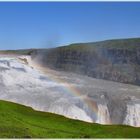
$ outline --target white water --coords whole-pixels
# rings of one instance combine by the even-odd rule
[[[68,96],[65,90],[64,92],[64,89],[65,83],[60,83],[53,80],[51,80],[51,76],[47,76],[42,74],[37,70],[27,65],[23,62],[21,61],[17,58],[10,58],[4,57],[6,58],[0,58],[0,68],[7,68],[8,70],[1,71],[0,75],[0,79],[2,80],[3,87],[1,87],[2,89],[0,93],[0,99],[11,101],[29,106],[30,106],[37,110],[50,112],[58,114],[63,115],[70,118],[81,120],[89,122],[92,122],[92,119],[87,115],[85,111],[78,107],[73,103],[71,103],[72,98],[76,98],[69,95]],[[40,77],[44,77],[44,80],[40,79]],[[31,62],[30,60],[30,64],[32,64]]]
[[[28,60],[28,64],[22,60],[19,60],[19,56],[13,57],[0,56],[0,99],[1,99],[18,103],[25,105],[30,106],[37,110],[50,112],[60,114],[70,118],[81,120],[89,122],[94,122],[102,124],[110,124],[111,120],[105,97],[102,93],[106,91],[109,94],[117,94],[121,99],[122,93],[128,94],[130,90],[130,94],[139,95],[140,91],[138,86],[130,86],[123,84],[105,81],[106,80],[99,80],[78,75],[69,73],[61,72],[50,70],[45,71],[45,73],[40,71],[35,64],[31,61],[30,57],[24,56],[20,57],[21,58],[25,58]],[[123,113],[125,117],[124,124],[135,126],[140,126],[140,105],[138,100],[138,104],[128,104],[126,112],[120,112],[120,114]],[[97,104],[97,112],[92,111],[92,106],[84,99],[89,99],[90,98],[103,103]],[[74,91],[70,91],[70,87],[76,91],[78,91],[78,95],[74,93]],[[121,90],[126,89],[128,90]]]
[[[95,122],[102,124],[110,124],[110,116],[109,111],[107,105],[103,104],[105,105],[101,104],[98,104],[98,114],[97,121]]]
[[[51,104],[51,106],[50,106],[48,111],[54,113],[62,115],[63,113],[63,115],[73,119],[83,120],[89,122],[93,122],[91,118],[87,115],[85,111],[80,108],[76,106],[71,104],[67,99],[62,99],[61,97],[61,99]]]
[[[133,126],[140,127],[140,104],[134,103],[130,104],[128,104],[127,107],[127,111],[126,115],[127,113],[125,120],[124,119],[124,124]]]

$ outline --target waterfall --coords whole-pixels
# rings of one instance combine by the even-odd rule
[[[35,65],[30,62],[31,60],[27,58],[28,62],[28,66],[25,62],[24,56],[20,59],[17,57],[13,58],[9,57],[0,57],[0,99],[14,102],[29,106],[37,110],[59,114],[73,119],[80,120],[88,122],[95,122],[101,124],[124,124],[133,126],[140,127],[140,86],[125,85],[121,83],[117,83],[99,80],[100,79],[92,79],[88,77],[83,77],[70,73],[66,73],[58,71],[53,71],[49,69],[44,72]],[[128,90],[121,90],[126,89]]]
[[[105,104],[98,104],[98,111],[96,123],[105,124],[110,124],[110,116],[107,105]]]
[[[58,114],[63,115],[69,118],[78,119],[76,120],[81,120],[89,122],[94,122],[91,120],[93,119],[89,117],[85,111],[86,110],[84,110],[80,108],[76,105],[71,102],[69,102],[69,100],[65,98],[62,97],[58,99],[50,104],[48,111],[49,112]],[[73,100],[72,98],[71,101]]]
[[[140,104],[136,103],[132,103],[127,105],[126,115],[125,119],[123,123],[127,125],[135,126],[136,127],[140,127]]]

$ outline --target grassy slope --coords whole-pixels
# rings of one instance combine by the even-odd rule
[[[95,51],[95,49],[102,48],[106,48],[111,49],[115,48],[116,49],[128,49],[128,50],[140,48],[140,38],[132,38],[128,39],[120,39],[108,40],[96,42],[84,43],[80,43],[72,44],[65,46],[60,46],[52,49],[60,49],[64,51],[65,50],[73,50],[77,51],[77,50],[81,52],[85,51],[91,53]],[[37,49],[37,50],[41,50],[41,49]],[[44,49],[42,49],[42,50],[46,50]],[[28,51],[30,51],[29,49]]]
[[[107,126],[96,124],[85,123],[85,122],[69,119],[62,116],[49,113],[47,113],[36,111],[28,107],[13,103],[4,101],[0,101],[0,137],[3,138],[3,137],[8,138],[14,138],[12,137],[18,138],[22,137],[26,138],[30,137],[39,138],[45,137],[43,138],[84,138],[88,137],[97,138],[116,138],[114,137],[123,138],[134,138],[139,137],[140,139],[140,128],[135,128],[127,126],[120,126],[122,125],[114,126]]]

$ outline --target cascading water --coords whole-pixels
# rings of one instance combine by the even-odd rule
[[[113,124],[115,121],[115,124],[124,124],[139,127],[140,125],[140,87],[136,86],[119,83],[111,82],[92,78],[75,74],[52,70],[47,69],[44,74],[43,70],[38,69],[32,62],[28,57],[22,56],[22,60],[17,57],[1,57],[0,60],[0,99],[14,102],[33,107],[34,109],[60,114],[70,118],[81,120],[89,122],[94,122],[102,124]],[[136,99],[129,99],[133,95]],[[29,63],[22,62],[27,59]],[[129,100],[123,100],[127,99]]]
[[[123,123],[127,125],[135,126],[136,127],[140,127],[140,103],[131,103],[127,104],[126,116],[124,122]]]
[[[63,101],[65,102],[60,102],[54,103],[50,106],[48,112],[50,112],[66,116],[67,117],[74,119],[76,119],[84,121],[86,120],[88,122],[93,122],[91,118],[89,118],[91,117],[87,115],[85,111],[73,104],[71,104],[67,101],[68,102]]]
[[[109,111],[107,105],[103,104],[98,104],[98,113],[96,123],[103,124],[110,124],[110,116]]]

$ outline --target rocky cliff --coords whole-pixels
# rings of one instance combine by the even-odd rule
[[[32,56],[32,58],[41,62],[42,62],[42,64],[51,68],[60,70],[69,71],[88,76],[100,79],[104,79],[114,81],[125,83],[128,83],[140,85],[140,38],[135,38],[137,39],[131,39],[113,40],[91,43],[74,44],[67,46],[66,46],[50,49],[39,50],[33,51]]]

